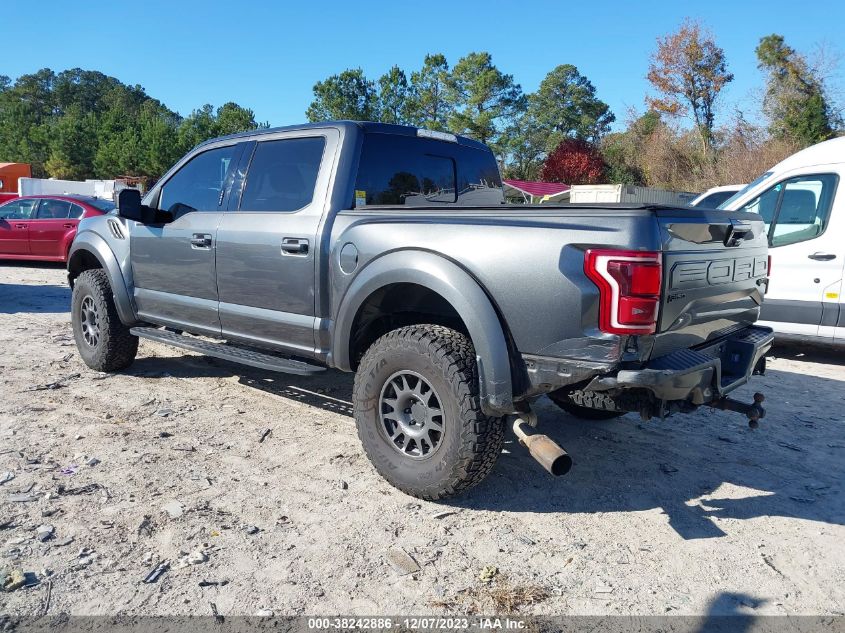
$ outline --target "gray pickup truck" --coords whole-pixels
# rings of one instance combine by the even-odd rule
[[[271,371],[308,375],[331,368],[355,372],[353,413],[364,449],[377,470],[395,487],[420,498],[435,499],[458,493],[481,481],[492,470],[510,424],[522,444],[553,474],[568,472],[572,460],[557,444],[538,432],[530,403],[544,393],[576,418],[601,419],[636,412],[645,419],[712,406],[743,412],[754,426],[763,413],[760,394],[748,405],[726,397],[760,367],[773,339],[771,329],[755,326],[768,278],[767,240],[763,220],[748,213],[641,205],[505,205],[497,162],[488,147],[466,138],[410,127],[354,122],[332,122],[251,132],[207,141],[188,153],[142,199],[136,190],[121,191],[118,213],[82,221],[69,255],[73,331],[81,357],[93,370],[118,371],[133,363],[140,337]]]

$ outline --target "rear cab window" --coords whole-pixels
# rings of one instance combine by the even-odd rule
[[[414,136],[369,132],[364,137],[354,194],[353,207],[370,205],[413,206],[437,205],[484,206],[500,204],[504,201],[501,179],[495,158],[489,150],[454,142]]]

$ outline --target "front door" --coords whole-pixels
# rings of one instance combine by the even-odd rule
[[[144,320],[197,333],[216,335],[220,334],[215,264],[216,237],[240,149],[240,145],[230,144],[206,150],[192,157],[167,180],[153,198],[158,209],[172,213],[173,220],[163,224],[147,225],[131,222],[131,260],[138,313]]]
[[[305,356],[313,355],[315,347],[315,259],[321,255],[316,239],[323,212],[330,173],[330,161],[323,157],[332,155],[336,140],[331,130],[309,135],[287,133],[256,142],[242,187],[239,206],[233,197],[232,210],[224,216],[218,231],[217,273],[222,333],[224,337]]]
[[[69,246],[65,239],[69,231],[73,231],[79,219],[71,217],[71,210],[74,205],[68,201],[45,198],[40,200],[34,219],[30,222],[29,231],[30,253],[35,256],[54,258],[62,258],[67,254],[65,249]]]
[[[0,207],[0,255],[30,255],[28,236],[30,223],[39,199],[29,198],[24,198],[9,203]]]
[[[776,331],[790,334],[833,337],[833,331],[828,327],[836,323],[834,312],[838,313],[843,269],[842,226],[845,222],[845,198],[836,199],[838,176],[833,173],[815,173],[793,176],[778,183],[750,202],[742,209],[761,213],[769,232],[771,267],[770,282],[761,313],[761,320],[772,326]],[[837,206],[841,207],[838,212],[833,212]]]

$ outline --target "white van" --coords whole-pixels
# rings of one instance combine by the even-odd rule
[[[830,343],[845,344],[845,306],[843,300],[843,272],[845,266],[845,192],[837,190],[845,176],[845,137],[823,142],[798,152],[775,166],[722,204],[719,208],[759,213],[764,218],[769,238],[771,262],[770,283],[761,314],[761,320],[783,338],[796,337],[802,339],[811,338]]]
[[[689,207],[715,208],[727,200],[746,186],[745,184],[739,184],[735,185],[724,185],[711,188],[701,194],[689,203]]]

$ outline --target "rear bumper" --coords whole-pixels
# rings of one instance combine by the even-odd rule
[[[595,377],[584,390],[607,392],[611,395],[632,389],[644,389],[651,392],[658,400],[671,401],[688,401],[696,405],[705,404],[720,398],[748,382],[758,362],[770,349],[774,340],[774,334],[771,328],[759,326],[749,326],[722,339],[694,349],[680,350],[650,361],[644,367],[633,370],[619,370],[615,375]]]

